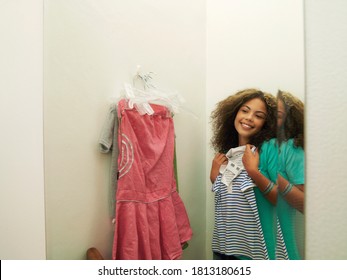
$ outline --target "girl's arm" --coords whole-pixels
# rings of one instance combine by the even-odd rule
[[[302,213],[304,212],[304,186],[303,184],[293,185],[280,175],[278,175],[278,187],[280,195],[293,207]]]
[[[259,164],[259,154],[257,149],[254,153],[251,149],[253,147],[247,143],[245,152],[242,160],[245,168],[248,174],[252,179],[258,188],[269,201],[274,205],[276,205],[277,199],[277,185],[261,173],[258,168]]]
[[[227,156],[226,158],[225,154],[219,153],[217,153],[214,158],[212,162],[212,165],[210,173],[210,179],[213,184],[215,180],[219,173],[220,166],[223,164],[226,164],[228,161]]]

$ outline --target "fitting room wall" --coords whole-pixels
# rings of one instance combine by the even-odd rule
[[[183,112],[174,115],[177,150],[179,191],[187,209],[194,235],[184,253],[184,258],[193,259],[203,259],[205,251],[201,244],[205,244],[205,168],[204,164],[205,154],[204,140],[205,136],[204,118],[205,98],[205,3],[198,0],[190,1],[165,1],[147,0],[125,1],[55,1],[45,0],[45,57],[44,131],[45,135],[45,177],[46,199],[47,259],[80,259],[85,257],[86,250],[92,246],[97,247],[107,259],[111,257],[113,231],[111,222],[112,216],[109,205],[111,193],[108,186],[110,157],[99,152],[98,139],[112,99],[119,96],[124,82],[131,83],[136,71],[136,65],[142,65],[142,73],[151,71],[155,72],[153,81],[158,87],[179,92],[186,101],[184,105],[195,114],[197,118]]]
[[[344,119],[346,113],[347,101],[346,89],[347,85],[347,17],[347,2],[342,0],[326,1],[306,0],[305,4],[306,58],[306,128],[306,163],[307,190],[306,203],[306,259],[347,259],[347,222],[346,215],[347,211],[346,164],[347,145],[345,145],[347,133],[347,124]]]
[[[43,35],[42,31],[43,25],[43,0],[27,1],[23,0],[13,1],[6,1],[0,0],[0,7],[0,125],[1,129],[0,152],[0,259],[45,259],[45,227],[43,145],[43,104],[42,100],[43,92]]]
[[[1,145],[0,208],[1,227],[0,234],[0,259],[45,259],[45,237],[43,173],[43,141],[42,70],[43,0],[11,1],[1,0],[0,4],[1,58],[0,69],[1,124],[2,130]],[[345,216],[347,195],[343,170],[346,165],[344,140],[347,132],[345,123],[336,120],[342,119],[347,97],[343,93],[347,85],[345,48],[347,48],[346,31],[346,2],[341,0],[327,1],[306,0],[305,4],[306,54],[306,76],[307,160],[307,198],[306,257],[310,259],[347,259],[346,250],[344,246],[347,242],[345,233],[347,229]],[[230,92],[226,85],[220,91]],[[325,165],[323,159],[329,159],[329,165]],[[206,168],[210,163],[207,155]],[[208,8],[212,8],[210,1]],[[225,82],[225,78],[218,80]],[[211,110],[212,106],[205,111]]]

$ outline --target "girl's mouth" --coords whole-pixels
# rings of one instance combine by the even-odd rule
[[[253,126],[243,122],[241,122],[241,126],[246,129],[252,129],[253,127]]]

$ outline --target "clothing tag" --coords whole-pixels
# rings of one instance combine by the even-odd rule
[[[231,173],[233,174],[233,179],[238,176],[241,172],[243,168],[239,166],[235,163],[231,161],[229,161],[227,166],[227,170]]]
[[[232,191],[232,182],[242,171],[244,169],[242,161],[242,157],[244,153],[245,149],[245,146],[241,146],[239,147],[230,149],[227,153],[226,155],[228,158],[228,162],[226,166],[224,165],[221,166],[220,171],[223,175],[222,174],[221,182],[227,186],[227,189],[230,194]]]
[[[239,166],[235,163],[229,160],[224,173],[221,180],[227,187],[229,193],[233,192],[232,191],[232,181],[240,174],[243,169],[243,168]]]

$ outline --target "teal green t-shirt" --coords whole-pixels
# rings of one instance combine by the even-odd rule
[[[267,200],[258,188],[254,189],[259,212],[259,216],[262,227],[267,249],[268,251],[269,259],[276,259],[276,238],[277,234],[276,213],[276,207]],[[277,174],[278,148],[277,144],[276,139],[272,139],[263,143],[260,150],[259,167],[260,172],[270,180],[275,183],[277,179]]]
[[[298,228],[297,221],[298,211],[291,206],[279,195],[276,207],[271,204],[262,194],[260,190],[256,188],[255,191],[259,212],[260,219],[263,229],[264,237],[267,247],[270,259],[276,259],[276,241],[277,233],[276,218],[278,217],[280,224],[289,259],[294,260],[302,259],[301,255],[299,251],[297,242]],[[299,147],[295,147],[293,139],[291,139],[286,142],[282,143],[279,149],[276,139],[272,139],[263,143],[260,152],[260,157],[259,168],[262,174],[275,183],[279,174],[293,184],[304,184],[304,153],[303,149]]]

